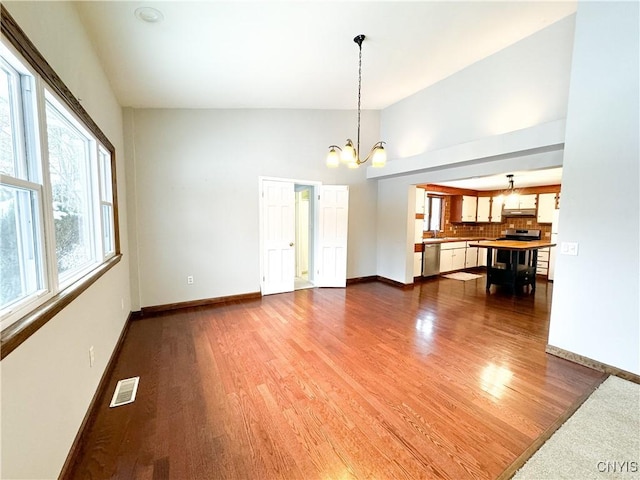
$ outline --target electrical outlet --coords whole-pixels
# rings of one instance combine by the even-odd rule
[[[528,225],[532,225],[533,222],[531,220],[527,220],[526,224]]]
[[[94,346],[90,346],[89,349],[89,359],[90,367],[93,367],[95,359],[94,350]]]
[[[192,276],[187,276],[187,283],[188,285],[192,285],[194,282],[194,277]]]

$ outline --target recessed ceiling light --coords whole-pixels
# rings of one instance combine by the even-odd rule
[[[154,8],[150,7],[141,7],[136,9],[134,13],[137,18],[145,22],[150,23],[159,23],[164,19],[164,15],[158,10]]]

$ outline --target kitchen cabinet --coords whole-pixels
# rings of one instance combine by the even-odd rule
[[[548,276],[549,266],[550,250],[551,246],[546,248],[538,249],[538,255],[537,259],[536,272],[537,275],[541,275]]]
[[[524,209],[534,209],[536,208],[537,196],[536,194],[529,194],[527,195],[519,195],[520,198],[519,203],[519,207],[517,208]]]
[[[535,209],[537,196],[536,194],[527,194],[525,195],[507,195],[504,200],[504,209],[512,210],[513,209],[517,210],[520,209]]]
[[[416,200],[415,213],[418,214],[424,214],[425,212],[425,199],[426,193],[425,189],[418,187],[416,187]]]
[[[415,219],[414,234],[414,244],[418,244],[423,242],[423,236],[424,220],[422,219]]]
[[[491,209],[491,197],[477,197],[477,209],[476,222],[489,222],[490,215]]]
[[[478,257],[479,253],[477,247],[469,247],[467,243],[465,258],[465,268],[470,268],[478,266]]]
[[[417,277],[421,276],[422,272],[422,252],[414,252],[413,277]]]
[[[486,266],[487,264],[487,251],[484,250],[486,249],[478,249],[478,259],[477,266]]]
[[[504,197],[501,195],[499,196],[493,196],[491,203],[491,219],[490,219],[492,223],[502,223],[502,210]]]
[[[553,219],[554,212],[556,207],[556,193],[544,193],[538,195],[537,210],[537,223],[552,223]]]
[[[452,223],[469,222],[476,222],[477,201],[477,197],[465,195],[455,195],[451,197],[450,220]]]
[[[466,253],[466,242],[449,242],[441,244],[440,261],[440,272],[442,273],[457,270],[465,269]]]

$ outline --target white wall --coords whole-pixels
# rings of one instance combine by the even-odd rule
[[[75,8],[71,3],[47,2],[4,2],[8,10],[43,55],[115,146],[117,154],[117,172],[122,249],[125,255],[122,261],[0,363],[2,395],[1,409],[2,429],[1,478],[57,478],[130,310],[127,250],[126,211],[126,195],[124,185],[124,164],[121,109],[118,105],[78,18]],[[95,351],[95,365],[89,369],[88,349],[93,344]]]
[[[383,110],[381,118],[381,136],[387,143],[389,158],[396,161],[425,152],[526,128],[564,118],[566,111],[575,16],[571,15],[520,41]]]
[[[550,327],[549,344],[640,375],[639,247],[640,243],[639,120],[639,78],[640,64],[639,6],[637,2],[583,2],[578,8],[567,120],[559,241],[579,242],[579,256],[558,255]]]
[[[478,158],[483,157],[482,140],[489,139],[491,144],[500,143],[500,136],[512,131],[530,128],[564,119],[566,112],[575,16],[570,16],[511,46],[386,109],[381,112],[381,138],[388,142],[388,149],[392,163],[422,157],[429,160],[429,152],[478,140],[463,150],[472,158],[475,144],[478,148]],[[501,156],[487,160],[468,161],[454,166],[436,166],[420,173],[378,180],[378,275],[404,283],[412,282],[413,232],[413,220],[409,229],[401,223],[411,217],[413,205],[409,197],[409,187],[416,184],[504,173],[514,170],[544,168],[562,165],[562,150],[520,156]]]
[[[329,169],[324,164],[329,144],[344,144],[348,135],[355,139],[356,117],[354,112],[309,110],[179,110],[142,109],[130,111],[133,146],[127,148],[134,153],[132,178],[136,181],[130,197],[135,197],[138,267],[141,307],[260,291],[258,176],[265,176],[350,185],[349,239],[347,277],[376,275],[376,184],[365,179],[365,170]],[[366,150],[378,140],[379,116],[377,112],[363,112],[362,147]],[[194,276],[194,285],[186,285],[187,275]]]

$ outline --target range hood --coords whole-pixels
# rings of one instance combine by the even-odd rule
[[[536,209],[534,208],[503,208],[502,213],[502,217],[536,217]]]

